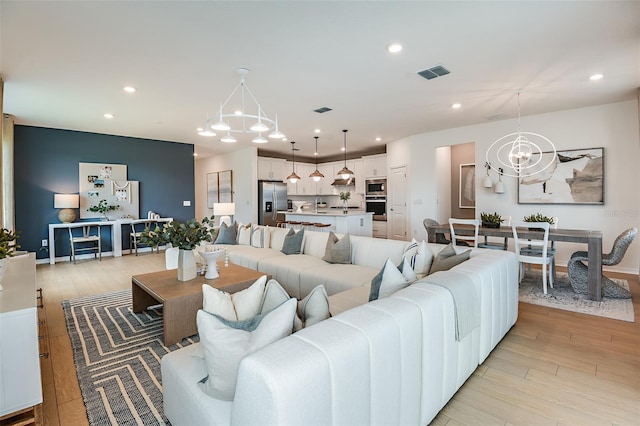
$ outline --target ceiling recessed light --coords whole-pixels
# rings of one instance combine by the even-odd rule
[[[114,114],[110,113],[105,113],[103,118],[112,119],[115,117]]]
[[[590,76],[590,80],[595,81],[599,80],[603,78],[603,74],[594,74]]]
[[[315,128],[314,133],[318,134],[322,132],[321,131],[320,129],[316,129]]]
[[[386,46],[386,50],[390,53],[399,53],[403,48],[403,46],[401,44],[397,43],[391,43]]]
[[[197,157],[198,155],[197,151],[196,153],[195,151],[193,154],[194,157]]]
[[[375,140],[376,142],[380,142],[381,141],[381,137],[376,137]]]
[[[453,103],[451,106],[451,108],[455,109],[459,109],[461,106],[461,104],[459,103]]]
[[[123,90],[128,93],[134,93],[136,92],[136,88],[132,86],[127,86],[123,87]]]

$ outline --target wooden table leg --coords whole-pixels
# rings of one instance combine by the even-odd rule
[[[589,299],[596,301],[601,301],[602,258],[602,233],[598,231],[591,231],[588,238],[588,272],[589,294]]]
[[[202,309],[202,292],[182,297],[169,299],[163,304],[163,321],[164,343],[166,347],[179,342],[184,338],[188,337],[197,333],[196,317],[199,309]]]
[[[132,282],[132,308],[133,312],[141,312],[147,309],[147,307],[161,303],[161,301],[159,301],[149,294],[143,289],[139,287],[136,283]]]

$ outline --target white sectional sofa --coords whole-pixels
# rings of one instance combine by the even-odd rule
[[[429,275],[386,298],[368,302],[369,284],[388,258],[399,264],[408,242],[351,236],[353,265],[328,264],[322,260],[328,233],[306,232],[302,255],[284,255],[278,248],[285,230],[273,228],[270,248],[230,246],[230,261],[273,275],[294,297],[302,298],[317,284],[324,284],[329,294],[333,317],[295,333],[245,357],[240,364],[234,401],[215,400],[202,392],[197,383],[207,375],[204,360],[192,356],[198,343],[167,354],[162,360],[162,372],[165,413],[173,425],[369,425],[425,425],[429,423],[516,322],[518,301],[517,259],[514,253],[473,248],[470,259],[448,270]],[[475,324],[457,337],[462,315],[470,314]],[[442,283],[454,283],[461,292],[455,297]],[[434,255],[445,246],[428,244]]]

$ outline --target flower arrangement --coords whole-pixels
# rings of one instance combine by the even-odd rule
[[[340,200],[344,201],[348,201],[350,198],[350,191],[342,191],[344,192],[340,192]]]
[[[492,214],[483,212],[480,216],[483,227],[492,228],[496,228],[500,227],[500,224],[505,220],[496,212]]]
[[[0,228],[0,259],[4,259],[8,257],[12,257],[17,249],[21,247],[15,242],[19,236],[17,232],[4,228]]]
[[[154,247],[164,244],[170,243],[172,247],[176,247],[185,250],[193,250],[203,241],[212,242],[214,232],[213,228],[208,225],[213,223],[213,218],[204,217],[201,223],[194,218],[185,222],[175,221],[165,224],[161,227],[157,225],[153,230],[146,228],[141,235],[141,243]]]
[[[548,217],[543,215],[539,213],[535,213],[537,214],[532,214],[523,218],[524,223],[525,222],[547,222],[551,225],[555,224],[554,223],[554,219],[552,217]]]
[[[101,213],[102,215],[106,217],[106,213],[110,211],[114,211],[118,209],[120,205],[110,205],[108,204],[106,199],[101,199],[98,204],[90,207],[86,210],[88,211]]]

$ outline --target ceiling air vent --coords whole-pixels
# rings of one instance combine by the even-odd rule
[[[333,109],[326,107],[320,107],[322,108],[315,109],[314,112],[319,113],[323,113],[331,111]]]
[[[438,65],[418,72],[418,76],[419,75],[429,80],[446,75],[450,73],[451,72],[442,66]]]

